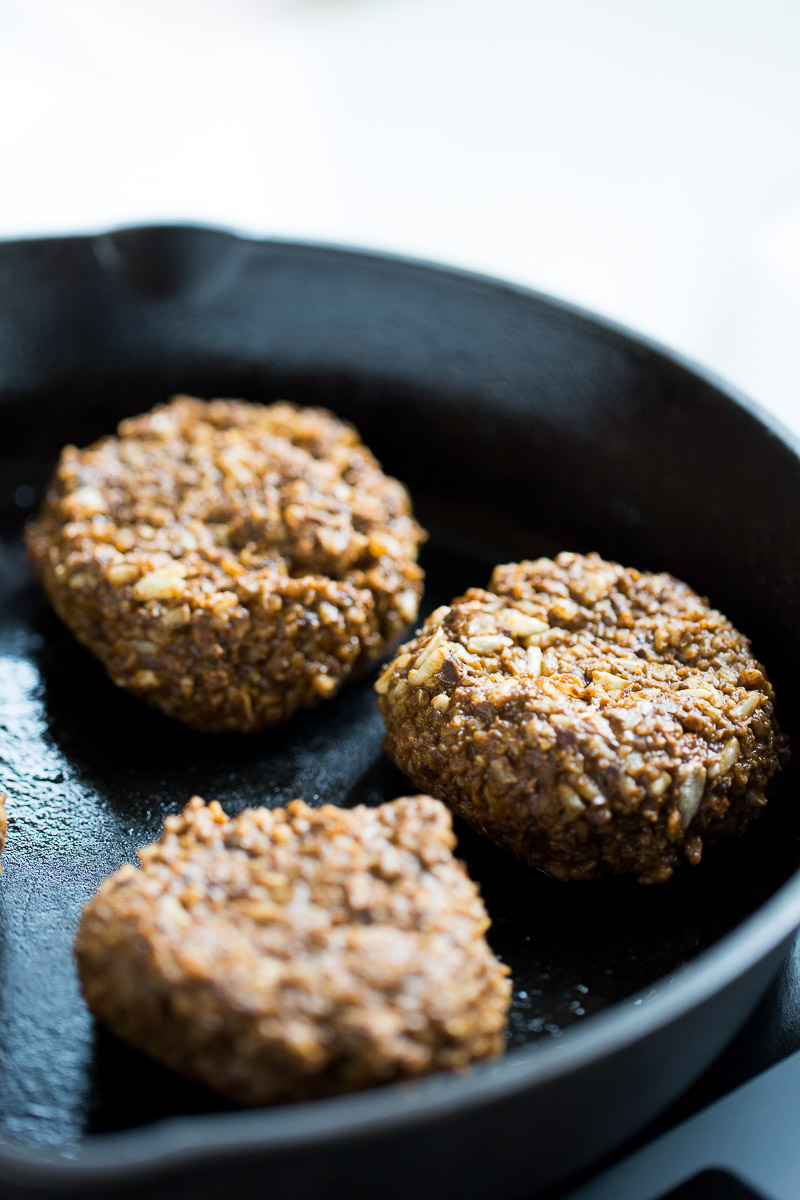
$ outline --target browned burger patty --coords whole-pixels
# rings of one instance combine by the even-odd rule
[[[560,879],[587,879],[607,872],[636,874],[643,882],[664,882],[684,857],[697,864],[704,842],[741,832],[766,802],[764,789],[778,767],[783,748],[773,713],[773,690],[745,637],[687,586],[667,574],[647,574],[590,556],[568,555],[497,567],[487,590],[473,589],[431,615],[413,640],[403,646],[378,681],[379,706],[387,728],[386,750],[416,785],[441,798],[487,836]]]
[[[148,414],[121,422],[117,433],[81,450],[65,447],[40,513],[27,529],[27,547],[53,606],[78,639],[99,657],[114,682],[188,724],[207,731],[253,731],[286,719],[296,710],[333,695],[347,678],[382,656],[416,616],[424,578],[415,558],[424,533],[412,517],[406,489],[383,472],[354,429],[327,412],[280,403],[264,406],[230,400],[203,401],[179,396]]]
[[[455,842],[447,809],[429,796],[416,796],[369,808],[341,809],[328,804],[317,811],[298,800],[279,810],[255,809],[229,820],[218,804],[193,798],[181,816],[168,817],[160,841],[140,851],[141,869],[126,865],[105,881],[83,912],[75,946],[82,985],[90,1008],[121,1037],[181,1073],[247,1106],[333,1094],[467,1064],[501,1053],[510,991],[507,969],[496,960],[484,939],[489,921],[475,884],[452,853]]]

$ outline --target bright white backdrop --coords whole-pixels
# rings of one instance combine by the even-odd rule
[[[800,6],[794,0],[311,0],[0,0],[0,237],[97,230],[140,221],[188,220],[217,223],[244,231],[396,250],[513,278],[598,310],[701,360],[800,429]]]

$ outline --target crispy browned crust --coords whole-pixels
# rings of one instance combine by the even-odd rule
[[[114,682],[190,725],[209,731],[253,731],[286,719],[297,710],[334,695],[348,677],[383,656],[416,616],[424,578],[415,558],[424,533],[412,518],[406,489],[384,473],[353,429],[322,409],[179,397],[147,414],[122,422],[115,437],[106,437],[86,449],[64,448],[40,514],[26,529],[28,550],[53,606],[78,639],[99,657]]]
[[[194,798],[182,814],[168,818],[160,841],[140,852],[141,869],[126,865],[107,880],[84,909],[75,946],[81,981],[90,1009],[123,1038],[188,1077],[206,1083],[241,1104],[252,1105],[339,1093],[468,1063],[500,1054],[510,993],[507,969],[496,960],[484,939],[489,922],[477,889],[452,852],[455,843],[449,813],[437,800],[419,795],[372,808],[311,807],[295,800],[284,810],[254,809],[228,820],[219,805]]]
[[[586,879],[605,873],[635,873],[644,883],[665,881],[684,857],[698,863],[703,842],[741,832],[766,803],[765,788],[778,767],[784,748],[773,712],[773,690],[747,641],[720,613],[674,577],[627,569],[593,555],[560,554],[557,558],[497,567],[487,591],[475,589],[431,615],[412,641],[402,646],[377,683],[378,703],[388,731],[384,747],[416,785],[443,799],[481,831],[532,864],[562,879]]]

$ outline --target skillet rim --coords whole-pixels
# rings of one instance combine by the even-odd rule
[[[24,1186],[100,1187],[124,1180],[131,1183],[243,1153],[258,1152],[264,1158],[294,1150],[371,1140],[388,1131],[410,1131],[433,1120],[446,1120],[535,1089],[611,1056],[679,1020],[684,1014],[714,997],[788,941],[800,925],[800,867],[768,899],[736,927],[655,986],[664,988],[652,997],[645,988],[571,1028],[566,1039],[511,1047],[498,1062],[476,1067],[465,1077],[440,1073],[418,1080],[327,1099],[262,1109],[168,1117],[124,1130],[90,1135],[66,1149],[33,1148],[0,1137],[0,1178]],[[447,276],[488,291],[510,293],[533,301],[663,359],[710,387],[724,402],[742,410],[800,461],[800,438],[777,417],[711,371],[645,335],[567,301],[511,281],[441,263],[378,250],[282,237],[264,238],[204,223],[184,222],[125,226],[95,233],[0,240],[0,253],[68,243],[90,243],[123,235],[179,235],[189,232],[260,247],[321,254],[326,257],[370,260],[391,269],[394,264],[424,275]]]

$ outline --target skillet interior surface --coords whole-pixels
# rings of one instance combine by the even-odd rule
[[[422,557],[428,576],[425,611],[488,579],[494,563],[571,549],[590,550],[645,569],[669,569],[695,586],[749,633],[779,692],[779,719],[791,737],[798,724],[793,685],[800,659],[796,546],[790,516],[800,496],[798,463],[786,445],[709,384],[645,345],[527,293],[410,264],[316,248],[251,243],[203,230],[166,230],[0,247],[0,294],[20,297],[0,322],[0,753],[11,818],[0,889],[0,1137],[18,1146],[68,1148],[89,1134],[141,1125],[162,1116],[221,1110],[220,1098],[179,1080],[94,1027],[79,995],[70,947],[80,905],[104,877],[156,836],[163,821],[194,793],[219,798],[228,811],[302,797],[311,803],[374,804],[413,790],[380,752],[382,729],[368,678],[279,730],[248,738],[199,736],[116,690],[48,608],[25,561],[18,538],[65,441],[84,444],[175,391],[321,404],[355,422],[386,468],[410,486],[417,515],[432,535]],[[643,888],[628,880],[564,886],[516,862],[458,823],[459,851],[482,889],[493,923],[491,943],[512,968],[515,987],[508,1046],[569,1038],[570,1028],[613,1004],[639,1006],[657,1000],[682,966],[749,916],[796,870],[799,858],[791,765],[772,792],[765,816],[744,840],[714,851],[662,887]]]

